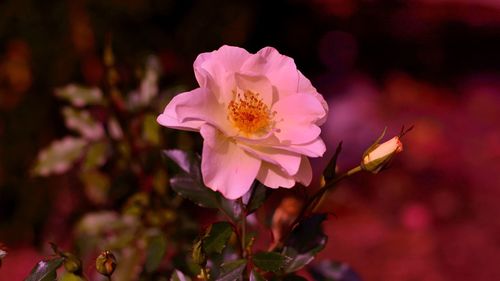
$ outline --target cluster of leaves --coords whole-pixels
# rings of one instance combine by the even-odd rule
[[[25,281],[49,281],[56,280],[57,276],[57,270],[63,266],[65,271],[60,280],[63,281],[84,281],[85,279],[82,274],[82,263],[80,259],[73,254],[68,252],[61,252],[55,244],[51,244],[54,254],[50,257],[37,263]]]
[[[161,149],[165,147],[167,140],[156,121],[161,104],[165,104],[174,91],[159,92],[158,84],[161,72],[158,59],[152,56],[148,58],[144,66],[137,70],[138,78],[136,89],[124,93],[124,85],[118,85],[119,78],[110,46],[106,46],[104,61],[106,68],[105,80],[101,87],[89,87],[73,84],[57,89],[54,94],[65,104],[60,111],[71,134],[53,142],[40,152],[32,171],[35,176],[47,176],[71,173],[76,174],[86,196],[86,204],[96,211],[86,213],[74,227],[76,254],[85,261],[92,258],[100,249],[110,249],[117,255],[121,265],[114,274],[117,280],[136,280],[140,278],[151,278],[164,272],[170,272],[171,265],[162,263],[167,254],[174,258],[186,251],[196,234],[197,229],[196,220],[180,209],[183,200],[169,189],[167,169],[161,156]],[[56,256],[39,268],[45,268],[49,265],[57,265],[59,260]]]
[[[305,199],[298,214],[288,216],[284,221],[274,222],[271,228],[281,227],[280,233],[267,249],[254,246],[259,236],[256,224],[248,224],[246,220],[264,204],[271,190],[256,181],[249,192],[240,199],[230,200],[204,186],[200,169],[200,157],[196,154],[177,149],[163,151],[163,155],[169,160],[169,170],[161,160],[161,148],[166,146],[154,117],[161,109],[155,107],[161,98],[157,85],[159,73],[157,62],[152,58],[145,66],[139,87],[124,98],[117,84],[117,73],[114,68],[112,52],[107,47],[104,59],[107,70],[106,80],[102,89],[70,85],[56,91],[57,96],[69,104],[61,110],[66,126],[75,133],[55,141],[39,154],[33,173],[40,176],[65,173],[76,167],[88,198],[93,204],[122,210],[87,213],[75,227],[77,251],[82,260],[87,260],[99,249],[110,249],[117,255],[119,262],[116,272],[108,274],[117,280],[155,280],[170,275],[172,280],[190,280],[194,278],[204,280],[307,280],[299,274],[305,273],[317,280],[355,281],[360,279],[347,265],[328,261],[311,264],[315,256],[326,247],[327,237],[321,228],[328,215],[314,212],[323,197],[337,182],[353,172],[360,171],[360,166],[339,176],[335,173],[336,161],[341,149],[340,145],[324,173],[325,185],[313,196]],[[54,246],[55,255],[36,265],[27,280],[56,280],[57,269],[64,265],[66,271],[61,280],[84,280],[80,260],[70,253],[62,253]],[[182,209],[184,198],[203,208],[213,209],[220,219],[209,226],[195,239],[198,227],[187,210]],[[75,263],[80,264],[75,271]]]
[[[189,200],[202,207],[214,209],[219,212],[222,219],[211,224],[195,239],[190,250],[191,255],[178,256],[182,261],[178,263],[180,270],[175,268],[174,261],[169,266],[170,280],[215,280],[219,281],[240,280],[306,280],[301,274],[306,273],[316,280],[349,281],[360,281],[358,275],[345,264],[324,260],[316,264],[311,264],[315,256],[324,249],[328,238],[323,231],[322,224],[327,218],[327,214],[311,212],[321,192],[309,199],[310,204],[304,205],[300,214],[288,225],[287,232],[281,237],[275,237],[280,242],[266,250],[254,250],[254,242],[259,238],[254,225],[247,225],[247,218],[263,205],[271,192],[268,188],[257,182],[245,196],[237,200],[230,200],[206,187],[203,183],[200,170],[200,158],[197,154],[176,150],[166,150],[163,154],[178,166],[176,175],[170,178],[170,188],[182,197]],[[165,272],[160,275],[154,275],[166,257],[169,241],[167,232],[163,228],[141,227],[148,220],[144,213],[150,204],[150,197],[143,193],[131,197],[128,206],[122,214],[106,212],[86,217],[77,228],[77,232],[98,244],[102,236],[96,234],[101,231],[109,233],[113,230],[121,235],[109,240],[107,246],[117,249],[128,247],[129,252],[134,253],[132,259],[122,254],[117,269],[124,268],[126,275],[118,273],[113,276],[116,280],[137,280],[130,277],[134,263],[129,260],[141,260],[143,277],[164,276]],[[87,280],[81,273],[81,261],[72,254],[60,252],[54,245],[55,256],[38,263],[26,280],[56,280],[57,269],[64,265],[65,271],[60,280]],[[138,241],[145,246],[141,254],[131,241]],[[333,171],[325,174],[327,179],[335,180],[337,177]],[[340,146],[334,157],[333,163],[340,152]]]
[[[311,205],[305,205],[303,211],[288,228],[288,233],[282,237],[281,243],[267,251],[254,251],[253,247],[256,236],[256,232],[250,232],[245,220],[262,205],[268,197],[271,190],[256,181],[247,194],[238,200],[230,200],[223,197],[220,193],[212,191],[203,184],[200,171],[200,157],[178,150],[168,150],[163,153],[180,167],[181,172],[170,179],[171,188],[183,197],[203,207],[217,209],[226,220],[216,222],[210,225],[193,244],[190,272],[185,274],[177,269],[172,276],[172,280],[191,280],[189,276],[196,275],[198,279],[223,281],[230,280],[307,280],[296,273],[304,269],[317,280],[355,281],[360,279],[347,265],[328,261],[312,266],[308,265],[314,258],[326,245],[327,237],[323,231],[322,224],[327,218],[327,214],[318,214],[307,212],[306,208],[311,208]],[[335,161],[340,151],[339,147],[333,161]],[[329,177],[336,177],[330,173]]]

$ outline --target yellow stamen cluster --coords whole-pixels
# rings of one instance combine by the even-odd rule
[[[261,134],[266,132],[272,124],[272,115],[270,112],[269,108],[262,100],[257,93],[247,90],[243,94],[237,93],[239,94],[234,93],[234,98],[228,105],[228,118],[237,129],[243,134],[247,136],[257,134]]]

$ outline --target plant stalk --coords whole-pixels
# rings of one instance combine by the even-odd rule
[[[272,250],[282,247],[284,242],[288,238],[292,231],[299,222],[307,215],[316,211],[322,202],[325,196],[328,191],[333,189],[336,185],[338,183],[349,176],[350,176],[363,170],[360,165],[342,174],[337,176],[327,183],[315,194],[311,197],[303,207],[298,215],[290,225],[286,235],[284,235]]]

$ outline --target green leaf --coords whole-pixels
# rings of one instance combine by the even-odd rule
[[[193,245],[192,250],[192,258],[194,263],[201,266],[205,266],[205,265],[207,261],[206,255],[203,246],[203,238],[200,238],[202,239],[198,239]]]
[[[106,161],[107,156],[108,143],[104,141],[99,141],[91,144],[89,146],[87,150],[85,158],[82,165],[82,169],[85,170],[89,170],[102,166]]]
[[[50,146],[41,151],[38,156],[33,171],[34,175],[46,176],[53,174],[62,174],[71,168],[73,164],[81,158],[83,154],[85,146],[87,145],[87,141],[83,139],[71,137],[66,137],[62,139],[52,142]]]
[[[145,140],[154,145],[159,145],[160,141],[160,127],[157,122],[156,120],[156,116],[152,114],[148,114],[144,116],[143,124],[143,128],[142,135]]]
[[[290,258],[290,261],[284,269],[286,273],[294,272],[300,269],[312,261],[317,253],[324,249],[327,241],[327,237],[324,233],[322,227],[322,223],[326,218],[326,214],[316,214],[302,220],[294,229],[286,241],[283,249],[282,254]]]
[[[282,253],[291,259],[285,268],[285,273],[291,273],[296,271],[302,268],[313,260],[317,253],[324,249],[327,241],[326,235],[322,240],[320,240],[317,246],[309,251],[303,253],[299,253],[292,247],[285,247]]]
[[[61,88],[55,90],[55,95],[60,98],[70,102],[73,105],[77,107],[81,107],[89,105],[96,105],[105,104],[104,99],[101,91],[99,88],[95,88],[86,87],[78,85],[71,84]]]
[[[108,119],[107,124],[107,131],[110,138],[115,140],[119,140],[123,139],[123,131],[121,126],[117,119],[114,117],[110,116]]]
[[[199,162],[199,159],[193,159],[195,156],[191,153],[182,150],[176,149],[173,149],[169,150],[164,150],[163,153],[166,156],[171,160],[177,164],[182,170],[183,171],[188,174],[192,173],[191,169],[192,169],[193,164],[197,164],[194,162]]]
[[[216,281],[239,281],[243,280],[243,278],[242,274],[244,270],[246,267],[246,260],[242,259],[233,261],[225,263],[221,267],[222,274],[216,279]]]
[[[101,139],[104,135],[104,127],[98,122],[94,119],[88,111],[84,110],[78,110],[71,107],[63,107],[62,111],[65,121],[66,126],[74,131],[79,133],[83,137],[90,140],[96,140]]]
[[[266,279],[259,273],[255,270],[251,270],[253,271],[250,274],[250,281],[266,281]]]
[[[326,236],[323,231],[322,226],[322,222],[327,218],[326,214],[314,214],[300,221],[298,225],[294,228],[292,232],[288,238],[285,242],[285,247],[291,247],[295,249],[298,253],[303,253],[308,252],[320,245]]]
[[[173,161],[182,169],[181,173],[171,178],[170,183],[171,188],[182,197],[187,199],[202,207],[215,208],[219,208],[218,198],[221,196],[204,185],[202,180],[200,168],[200,157],[180,150],[167,150],[163,153]]]
[[[360,277],[348,264],[329,260],[324,260],[307,268],[309,273],[313,276],[314,280],[321,281],[361,281]]]
[[[136,110],[142,107],[153,105],[151,103],[154,98],[158,93],[158,82],[160,69],[161,67],[157,57],[153,56],[148,57],[146,66],[141,76],[142,76],[140,85],[138,89],[129,93],[128,97],[127,104],[130,110]]]
[[[62,264],[65,258],[61,257],[57,257],[55,258],[38,262],[36,266],[32,270],[29,276],[24,281],[55,281],[57,277],[56,271]]]
[[[252,259],[255,266],[265,271],[270,271],[275,272],[279,271],[286,266],[286,265],[289,261],[289,258],[279,253],[275,252],[259,252],[254,255]]]
[[[227,222],[218,222],[213,224],[212,224],[206,235],[204,239],[203,245],[204,249],[207,254],[216,253],[220,254],[225,247],[226,247],[227,243],[233,232],[232,226]]]
[[[269,189],[265,186],[259,182],[256,182],[253,187],[252,189],[252,193],[249,201],[247,204],[246,208],[247,214],[249,214],[253,212],[259,208],[265,201],[267,197]]]
[[[176,269],[173,273],[170,279],[170,281],[191,281],[191,278],[180,271]]]
[[[80,179],[83,184],[85,189],[85,193],[90,200],[95,203],[102,204],[106,202],[111,181],[108,174],[102,172],[98,170],[90,170],[88,171],[82,171],[79,175]]]
[[[240,203],[236,200],[230,200],[225,198],[219,193],[212,190],[204,185],[202,178],[200,169],[201,163],[199,156],[179,150],[165,150],[163,154],[172,160],[181,168],[182,172],[170,179],[170,187],[181,196],[192,201],[196,204],[202,207],[217,208],[226,214],[231,220],[236,221],[240,219],[242,210]]]
[[[217,197],[218,197],[217,193],[211,190],[207,187],[201,184],[196,180],[192,178],[187,175],[178,175],[170,179],[170,185],[172,189],[182,197],[189,200],[198,205],[202,207],[211,208],[218,208]]]
[[[165,254],[166,250],[167,243],[166,239],[163,235],[159,234],[149,238],[146,254],[146,259],[145,266],[146,272],[151,273],[157,269],[161,262]]]

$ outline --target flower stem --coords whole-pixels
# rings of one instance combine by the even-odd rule
[[[247,255],[246,250],[246,242],[245,244],[246,236],[246,217],[247,215],[245,207],[241,198],[240,197],[239,201],[241,209],[241,245],[242,257],[245,258],[246,258]]]
[[[294,228],[304,217],[313,212],[315,212],[320,205],[328,191],[333,189],[336,185],[339,182],[347,177],[359,172],[362,171],[361,165],[353,168],[346,172],[337,176],[327,183],[315,194],[311,197],[303,207],[298,215],[290,226],[286,235],[284,235],[272,250],[282,247],[284,242],[289,236]]]
[[[316,212],[319,207],[323,201],[328,191],[329,191],[335,188],[337,183],[344,179],[345,178],[354,174],[361,171],[362,170],[361,166],[357,166],[333,179],[329,182],[314,195],[309,202],[309,206],[306,205],[305,211],[310,208],[312,212]]]

